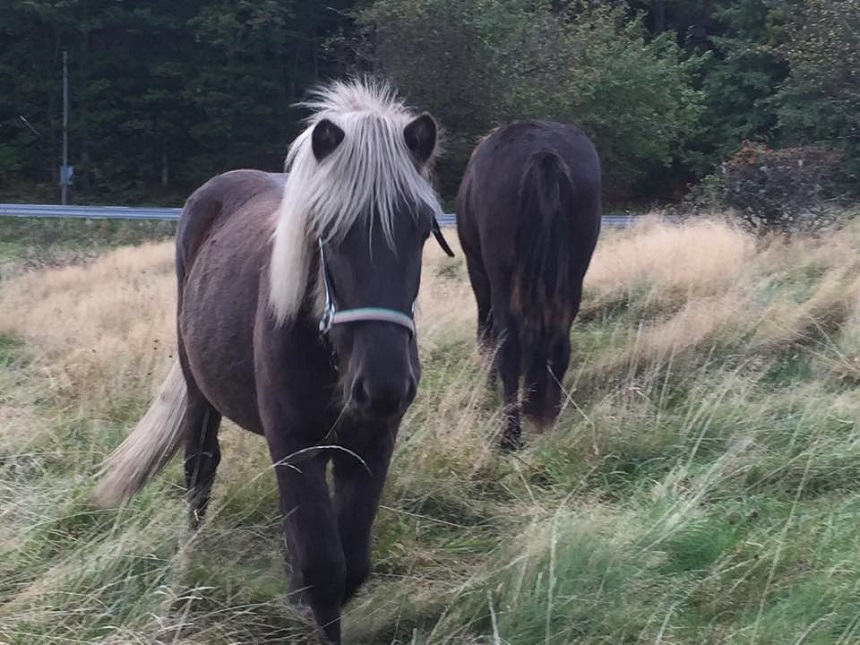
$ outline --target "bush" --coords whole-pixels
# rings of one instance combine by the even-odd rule
[[[842,157],[841,153],[815,146],[802,146],[778,149],[772,149],[763,144],[744,141],[740,149],[720,166],[717,174],[706,184],[713,198],[720,206],[732,209],[747,228],[761,234],[776,233],[789,234],[801,232],[813,232],[833,222],[836,210],[828,206],[832,179]]]

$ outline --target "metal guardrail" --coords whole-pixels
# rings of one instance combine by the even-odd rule
[[[137,207],[48,205],[40,204],[0,204],[0,216],[24,218],[61,218],[106,219],[153,220],[176,221],[181,213],[181,208]]]
[[[107,206],[83,206],[31,204],[0,204],[0,217],[37,218],[115,219],[177,221],[181,212],[181,208],[137,207]],[[604,215],[602,225],[612,227],[623,227],[628,226],[635,221],[636,216],[624,215]],[[454,226],[456,221],[456,214],[446,214],[439,218],[440,226]]]

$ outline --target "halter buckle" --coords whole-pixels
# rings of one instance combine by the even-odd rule
[[[320,319],[319,324],[319,330],[321,334],[327,334],[331,330],[333,323],[334,314],[333,307],[327,306],[324,311]]]

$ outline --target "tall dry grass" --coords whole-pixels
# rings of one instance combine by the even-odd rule
[[[611,349],[601,345],[599,354],[588,358],[586,370],[596,372],[600,379],[613,374],[654,373],[669,364],[691,358],[699,361],[721,347],[745,343],[745,352],[766,356],[798,342],[816,343],[824,354],[847,351],[840,359],[839,369],[850,373],[856,351],[855,324],[860,298],[860,229],[857,225],[819,240],[801,240],[789,244],[778,240],[764,245],[738,229],[717,220],[695,221],[677,229],[646,220],[643,224],[600,244],[587,279],[581,320],[609,322],[608,328],[622,336],[613,340]]]
[[[27,273],[0,285],[0,334],[24,340],[48,386],[65,404],[78,406],[92,416],[108,415],[126,405],[130,398],[147,398],[153,386],[164,376],[175,347],[174,319],[175,287],[172,243],[159,243],[114,250],[83,266],[69,266],[48,271]]]
[[[852,226],[819,239],[763,244],[720,221],[704,220],[673,227],[651,219],[627,231],[604,231],[589,272],[582,311],[573,331],[574,357],[565,385],[570,397],[558,425],[515,456],[500,456],[490,442],[500,423],[498,399],[486,390],[486,369],[474,347],[475,309],[459,247],[453,261],[428,242],[418,312],[419,340],[424,369],[420,395],[404,422],[374,533],[374,576],[346,613],[346,633],[353,643],[854,642],[860,633],[856,562],[860,556],[853,517],[860,509],[850,492],[860,481],[860,228]],[[0,639],[13,643],[266,643],[278,628],[299,643],[307,631],[286,606],[277,525],[277,496],[264,443],[227,423],[211,515],[199,535],[184,533],[180,472],[176,463],[124,510],[94,513],[86,502],[92,472],[138,417],[170,365],[175,340],[172,244],[154,244],[111,251],[90,264],[21,275],[0,284],[0,338],[18,339],[0,373],[0,438]]]

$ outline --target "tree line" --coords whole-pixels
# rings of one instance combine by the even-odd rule
[[[287,145],[299,130],[304,112],[295,105],[314,82],[351,73],[371,73],[388,77],[411,105],[431,111],[444,127],[445,154],[437,169],[440,192],[450,201],[472,146],[495,125],[518,118],[549,118],[575,123],[593,137],[603,160],[608,203],[678,199],[751,140],[773,148],[813,144],[840,154],[838,189],[844,193],[860,191],[860,0],[335,0],[40,0],[0,0],[0,199],[56,201],[61,147],[63,51],[68,53],[70,96],[70,162],[76,167],[71,199],[83,203],[178,204],[189,191],[213,174],[242,166],[280,171]]]

